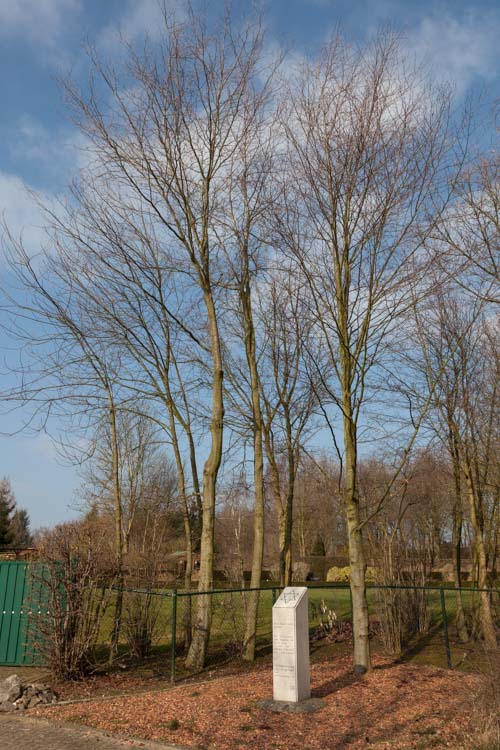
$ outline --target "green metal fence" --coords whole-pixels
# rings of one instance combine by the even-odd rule
[[[256,589],[222,588],[209,591],[184,591],[176,589],[153,592],[141,589],[126,589],[123,593],[158,597],[161,602],[160,606],[161,613],[157,625],[157,639],[169,653],[170,680],[175,681],[179,665],[178,660],[183,653],[183,625],[187,607],[193,605],[193,616],[197,597],[204,595],[212,597],[212,615],[211,634],[208,655],[209,664],[231,658],[240,653],[243,641],[246,601],[251,591],[260,591],[260,596],[256,638],[256,646],[261,651],[270,650],[272,642],[271,613],[273,605],[282,588],[278,586],[269,586]],[[375,620],[380,612],[380,600],[379,595],[381,591],[418,593],[423,599],[426,620],[422,625],[422,637],[410,645],[406,645],[402,657],[435,663],[452,668],[463,661],[469,647],[458,643],[454,625],[457,589],[450,586],[383,586],[374,584],[367,587],[367,594],[370,617]],[[350,586],[343,584],[309,585],[309,622],[311,631],[317,627],[321,618],[320,603],[334,611],[341,621],[347,622],[352,619],[352,600]],[[470,587],[461,589],[465,605],[471,612],[474,599],[483,590]],[[487,589],[495,606],[498,619],[500,600],[500,589]],[[167,626],[170,630],[167,636],[165,631]],[[426,650],[421,649],[424,642]]]
[[[213,664],[228,660],[241,653],[244,635],[246,605],[251,591],[260,591],[256,639],[256,648],[261,653],[270,652],[272,644],[272,607],[281,590],[278,585],[258,588],[218,588],[207,592],[177,590],[150,590],[138,588],[123,588],[124,613],[133,612],[147,601],[151,603],[150,614],[155,623],[152,628],[153,658],[169,669],[172,682],[183,668],[184,644],[184,627],[187,610],[191,608],[195,617],[197,596],[204,595],[212,597],[212,613],[211,634],[208,653],[208,663]],[[42,606],[41,575],[29,576],[28,569],[35,564],[22,562],[0,562],[0,664],[25,665],[38,663],[40,656],[32,646],[40,618],[47,614]],[[475,647],[459,644],[455,624],[457,590],[450,586],[383,586],[371,585],[366,589],[371,620],[376,622],[380,615],[380,592],[419,592],[425,600],[426,620],[422,628],[422,637],[404,646],[402,657],[417,661],[451,667],[467,665],[470,661],[468,654]],[[312,633],[321,621],[321,605],[334,612],[341,622],[348,623],[352,620],[352,601],[350,587],[345,584],[309,584],[309,622]],[[461,589],[466,612],[470,615],[476,606],[480,589],[469,587]],[[110,606],[108,618],[103,623],[99,639],[104,649],[109,642],[112,620]],[[489,594],[496,609],[496,617],[500,625],[500,589],[488,589]],[[126,628],[122,635],[122,654],[128,651]]]
[[[0,562],[0,665],[17,665],[25,663],[25,646],[27,617],[23,609],[23,603],[25,594],[27,563],[19,562]]]
[[[46,598],[42,581],[46,568],[37,563],[14,561],[0,561],[0,665],[17,666],[40,665],[40,649],[35,647],[34,643],[39,638],[38,625],[40,619],[46,615]],[[31,575],[35,570],[37,575]]]

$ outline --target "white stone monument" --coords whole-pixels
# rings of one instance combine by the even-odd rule
[[[306,587],[286,587],[273,606],[272,615],[273,639],[273,699],[277,701],[292,702],[296,703],[310,698],[309,638],[308,619],[308,593]]]

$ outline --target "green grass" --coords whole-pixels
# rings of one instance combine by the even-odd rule
[[[244,632],[245,599],[250,594],[225,592],[213,594],[213,613],[208,665],[213,665],[238,656]],[[428,631],[408,645],[402,658],[406,661],[445,667],[447,663],[444,639],[440,594],[440,590],[427,590],[426,595],[430,624]],[[319,624],[321,617],[319,608],[322,601],[335,612],[340,621],[350,619],[351,606],[349,588],[326,588],[316,586],[309,588],[309,621],[311,632]],[[161,597],[155,599],[157,614],[152,661],[161,664],[162,671],[168,671],[172,628],[172,597]],[[452,661],[463,669],[474,668],[481,653],[480,646],[470,649],[465,657],[464,647],[458,643],[454,621],[456,613],[456,596],[454,591],[445,591],[445,600]],[[272,591],[261,591],[256,642],[258,652],[263,655],[270,653],[272,640],[272,610],[273,598]],[[182,621],[187,597],[179,596],[177,600],[177,652],[182,658]],[[112,607],[102,624],[100,640],[104,643],[108,642],[112,619]],[[377,620],[376,589],[368,589],[368,601],[370,617]],[[330,644],[322,642],[314,645],[314,651],[330,650],[339,651],[339,645],[345,650],[346,644]],[[124,593],[124,608],[133,607],[138,595]],[[464,591],[463,598],[466,609],[470,608],[474,594]],[[194,595],[191,599],[194,610],[198,598]],[[381,644],[374,640],[375,650],[381,649]],[[178,658],[178,665],[182,675],[182,659]],[[122,634],[122,648],[125,652],[125,640]]]

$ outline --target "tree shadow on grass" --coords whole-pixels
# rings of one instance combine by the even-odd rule
[[[407,646],[399,659],[400,663],[407,663],[412,661],[413,659],[432,647],[433,652],[440,648],[439,654],[442,651],[443,662],[446,663],[446,655],[444,641],[442,637],[442,628],[441,624],[436,624],[431,626],[428,632],[422,635]],[[434,658],[428,661],[437,666]]]

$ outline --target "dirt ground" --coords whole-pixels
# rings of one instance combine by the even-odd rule
[[[467,738],[472,731],[472,696],[480,686],[480,677],[437,668],[395,663],[381,657],[376,657],[374,672],[356,680],[351,673],[351,659],[348,655],[313,664],[311,668],[312,696],[325,700],[325,707],[313,714],[278,714],[256,707],[257,700],[272,697],[272,668],[268,663],[242,673],[219,677],[207,682],[191,682],[171,689],[139,691],[134,694],[48,707],[36,710],[36,714],[55,721],[69,721],[130,737],[167,742],[195,750],[234,750],[239,747],[257,750],[381,750],[385,748],[404,750],[467,747]]]

